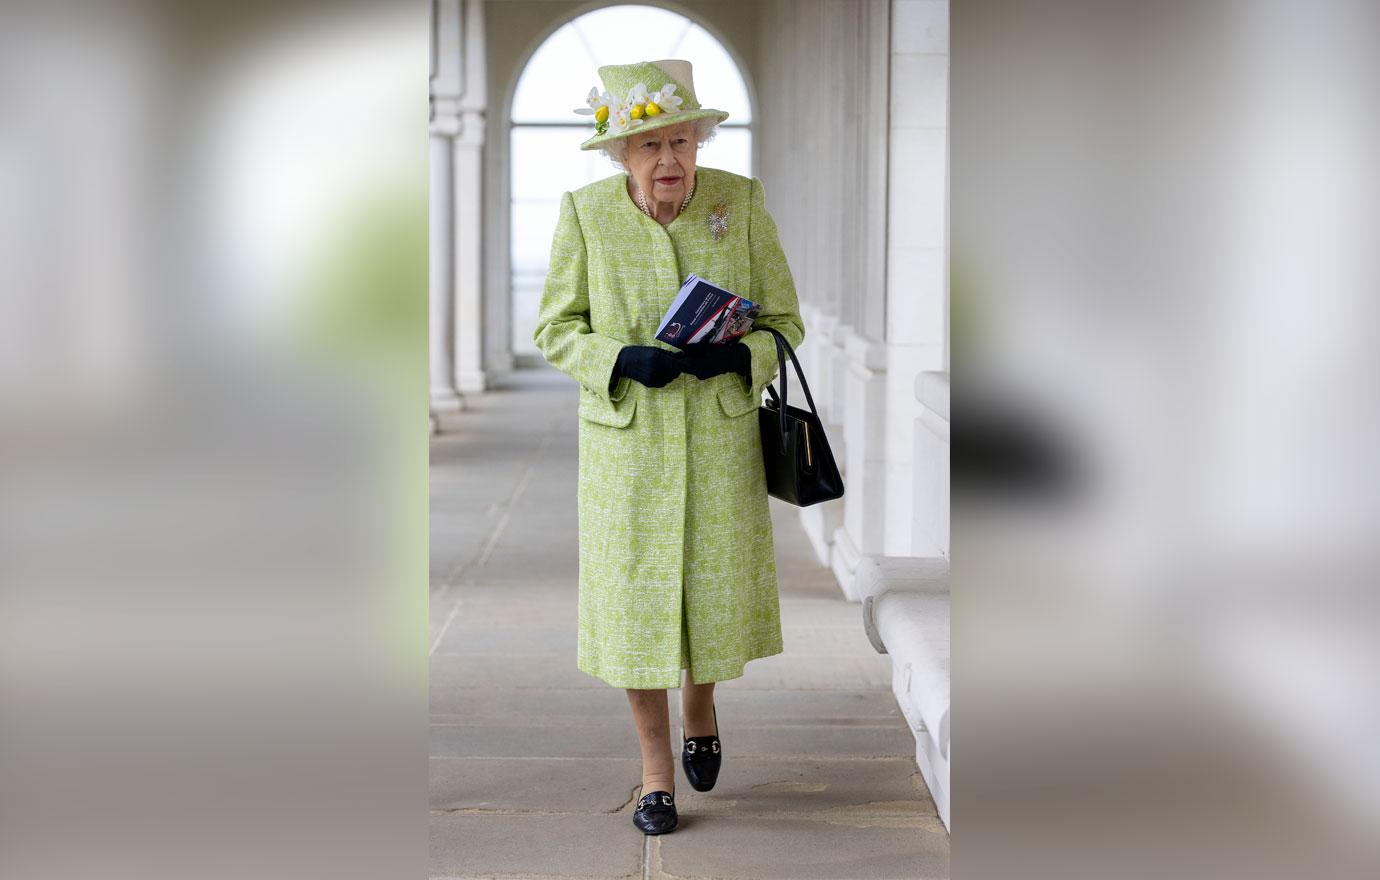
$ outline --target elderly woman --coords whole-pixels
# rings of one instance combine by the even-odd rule
[[[563,194],[534,340],[547,361],[579,382],[578,507],[579,539],[578,668],[612,686],[627,690],[643,756],[642,788],[633,823],[648,835],[674,830],[677,822],[666,688],[682,687],[680,761],[692,788],[708,792],[717,780],[721,751],[713,684],[743,676],[746,662],[783,651],[771,522],[757,416],[762,392],[779,368],[771,326],[797,347],[805,337],[794,284],[758,179],[697,165],[697,151],[727,114],[698,104],[688,61],[667,60],[599,68],[605,91],[591,90],[586,114],[593,114],[597,132],[580,148],[604,150],[624,172]],[[691,273],[761,305],[751,331],[735,342],[694,344],[683,350],[655,339],[657,328],[683,281]]]

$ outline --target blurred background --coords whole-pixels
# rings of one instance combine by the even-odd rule
[[[636,56],[713,58],[730,123],[703,161],[762,178],[808,315],[804,359],[848,473],[844,506],[800,523],[844,592],[865,572],[921,579],[951,607],[960,748],[948,792],[960,825],[954,876],[1376,876],[1380,764],[1371,745],[1380,715],[1380,617],[1376,595],[1377,403],[1377,7],[1368,1],[1160,3],[743,1],[656,4]],[[543,57],[592,72],[624,50],[584,44],[603,3],[492,2],[58,0],[0,6],[0,877],[420,876],[427,872],[428,416],[453,417],[531,364],[523,333],[559,193],[617,170],[563,146],[591,76],[556,85]],[[960,374],[963,434],[949,524],[949,371]],[[919,716],[914,747],[938,748],[936,726]]]
[[[0,639],[0,877],[415,877],[426,870],[426,378],[428,9],[424,3],[350,2],[175,3],[63,0],[0,8]]]
[[[1380,629],[1375,552],[1380,373],[1372,330],[1380,313],[1376,252],[1380,6],[1362,2],[1122,4],[1014,2],[954,4],[952,22],[952,264],[959,451],[953,478],[953,634],[957,720],[955,876],[1363,877],[1376,874],[1380,778],[1370,733],[1380,712]]]

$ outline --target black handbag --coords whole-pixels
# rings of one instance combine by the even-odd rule
[[[795,353],[780,332],[772,328],[762,328],[771,331],[776,342],[781,390],[779,397],[774,387],[768,383],[766,390],[771,398],[759,407],[759,428],[769,494],[789,503],[802,507],[842,497],[844,486],[815,407],[809,388]],[[788,405],[786,358],[787,351],[810,407],[808,411]]]

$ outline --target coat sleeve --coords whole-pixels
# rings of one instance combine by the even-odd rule
[[[549,363],[607,402],[619,401],[627,392],[630,379],[622,376],[611,391],[610,387],[614,366],[624,342],[596,332],[591,329],[588,289],[588,262],[586,246],[571,192],[562,195],[559,218],[551,249],[550,260],[533,337],[534,343]]]
[[[749,298],[762,306],[753,323],[754,329],[741,338],[751,351],[751,376],[748,380],[735,373],[742,386],[758,400],[779,369],[775,338],[764,329],[770,327],[780,332],[794,349],[799,349],[805,334],[793,277],[779,242],[776,224],[766,209],[764,191],[761,181],[754,177],[751,181],[748,237],[751,266],[751,291]]]

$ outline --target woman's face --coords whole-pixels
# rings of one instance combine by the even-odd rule
[[[646,195],[649,202],[672,202],[678,206],[688,192],[694,177],[696,165],[697,144],[694,137],[694,122],[688,121],[642,133],[635,133],[629,137],[625,165],[629,175]]]

